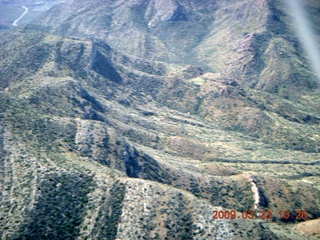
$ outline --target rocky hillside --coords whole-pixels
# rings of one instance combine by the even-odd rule
[[[54,8],[45,16],[37,21],[38,25],[33,29],[43,29],[55,34],[87,39],[92,38],[107,42],[110,47],[145,60],[160,61],[168,68],[168,72],[176,75],[180,80],[183,76],[197,90],[186,98],[183,91],[180,96],[191,103],[186,104],[178,110],[196,114],[221,126],[239,130],[274,145],[294,149],[299,145],[298,150],[311,151],[317,150],[319,138],[313,129],[303,130],[310,133],[295,132],[297,122],[309,125],[319,124],[318,99],[313,100],[313,96],[318,96],[318,84],[310,69],[292,25],[292,20],[286,10],[286,5],[281,1],[211,1],[172,1],[168,4],[160,0],[152,1],[105,1],[105,3],[76,1],[71,2],[63,8],[59,7]],[[317,9],[314,2],[309,1],[313,9]],[[292,130],[283,132],[284,125]],[[181,105],[180,99],[174,106]],[[248,117],[255,120],[247,121]],[[315,10],[310,14],[316,14]],[[304,139],[302,144],[300,139]]]
[[[320,235],[316,226],[320,216],[320,127],[320,95],[318,84],[294,30],[290,13],[283,1],[218,1],[175,0],[83,1],[73,0],[56,6],[30,24],[0,33],[0,189],[2,196],[0,204],[0,234],[3,239],[309,239]],[[270,219],[243,219],[242,213],[254,209],[256,213],[270,209],[273,213]],[[320,7],[318,2],[309,0],[307,10],[315,26],[320,27],[316,12]],[[212,219],[214,210],[237,211],[237,219]],[[288,220],[279,214],[279,210],[291,212]],[[303,219],[296,210],[306,210],[308,217]],[[308,225],[308,231],[303,231],[301,223]]]

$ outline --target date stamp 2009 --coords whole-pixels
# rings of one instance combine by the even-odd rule
[[[232,219],[230,220],[239,219],[256,219],[267,220],[271,220],[273,216],[273,212],[270,210],[259,210],[256,214],[254,210],[245,210],[240,213],[241,214],[238,213],[234,210],[213,210],[212,215],[213,213],[212,219]],[[309,217],[306,210],[296,210],[293,214],[289,211],[287,210],[283,210],[285,211],[280,210],[279,212],[278,210],[278,217],[281,219],[289,220],[287,219],[305,220]]]

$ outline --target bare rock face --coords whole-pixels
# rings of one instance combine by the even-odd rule
[[[298,221],[305,221],[309,232],[314,229],[314,224],[320,216],[319,164],[320,118],[320,95],[313,76],[290,22],[290,14],[282,1],[158,0],[98,0],[88,1],[72,0],[55,6],[32,23],[0,34],[0,235],[2,239],[128,239],[218,239],[272,239],[305,238]],[[315,13],[319,6],[316,1],[306,1],[308,12],[316,28],[319,24]],[[270,209],[273,213],[271,220],[260,219],[258,213]],[[277,215],[280,209],[290,211],[290,218],[286,219]],[[308,218],[302,219],[297,216],[296,209],[306,210]],[[244,219],[250,209],[256,211],[253,219]],[[237,214],[235,219],[226,216],[227,211]],[[221,214],[214,219],[214,212]]]

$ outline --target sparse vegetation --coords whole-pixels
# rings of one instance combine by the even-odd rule
[[[27,215],[25,223],[22,224],[19,230],[11,239],[73,239],[79,235],[79,226],[83,220],[85,212],[85,205],[88,201],[87,195],[93,187],[93,183],[91,178],[82,174],[70,174],[61,172],[63,173],[55,173],[44,175],[39,185],[39,196],[34,207]]]
[[[288,14],[281,1],[173,1],[169,4],[164,1],[126,1],[121,4],[102,4],[99,0],[85,1],[76,0],[66,8],[58,5],[31,25],[0,33],[0,190],[3,198],[0,203],[0,236],[4,239],[255,239],[283,239],[296,235],[303,238],[304,233],[298,231],[300,224],[295,218],[296,208],[308,211],[307,223],[320,217],[320,187],[319,173],[320,167],[319,94],[301,47],[292,31]],[[255,207],[255,185],[258,189],[260,209],[270,209],[274,214],[271,220],[212,219],[212,209],[230,209],[240,213]],[[275,214],[280,210],[289,210],[291,218],[285,219]],[[316,1],[308,1],[308,6],[320,6]],[[315,18],[317,11],[310,11],[311,17]],[[309,232],[315,227],[310,223]]]

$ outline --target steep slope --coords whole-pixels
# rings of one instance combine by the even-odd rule
[[[285,4],[281,1],[228,1],[210,1],[194,3],[194,1],[174,1],[165,5],[160,1],[107,1],[103,4],[74,1],[62,8],[58,7],[54,8],[44,17],[38,20],[34,29],[46,29],[56,34],[78,37],[93,37],[107,42],[111,47],[134,55],[139,58],[161,61],[166,64],[170,72],[176,72],[179,78],[185,77],[198,88],[195,94],[186,96],[180,95],[194,103],[178,109],[187,112],[198,114],[220,126],[244,132],[276,146],[294,149],[299,145],[299,150],[309,151],[317,151],[319,136],[313,129],[319,123],[318,98],[319,92],[315,76],[311,72],[301,46],[296,36]],[[200,72],[188,67],[189,64],[201,67]],[[175,103],[169,106],[176,105],[181,106],[181,104]],[[249,118],[258,120],[245,121]],[[290,131],[282,131],[287,127]],[[304,123],[300,128],[299,123]],[[300,139],[305,139],[302,144]],[[54,18],[59,15],[59,19]]]
[[[284,1],[247,1],[243,2],[235,1],[201,1],[196,3],[192,1],[172,1],[164,3],[160,0],[150,0],[146,1],[105,1],[103,5],[96,1],[87,2],[79,1],[72,1],[63,8],[55,7],[44,17],[37,22],[56,33],[80,37],[94,37],[107,41],[112,47],[143,58],[181,64],[195,64],[211,71],[221,73],[234,80],[238,80],[247,85],[257,86],[256,88],[274,92],[276,86],[281,90],[283,85],[287,85],[289,90],[293,87],[311,89],[315,84],[314,80],[310,80],[310,73],[305,65],[301,48],[296,37]],[[273,71],[271,76],[269,70]],[[59,19],[54,18],[59,15]]]
[[[303,235],[295,225],[280,225],[280,221],[296,223],[296,209],[306,210],[310,220],[320,217],[319,157],[320,115],[318,107],[320,96],[311,73],[291,30],[280,36],[275,33],[275,26],[290,23],[281,2],[247,1],[244,5],[233,1],[173,1],[169,4],[156,0],[152,1],[75,1],[52,8],[47,14],[32,24],[1,35],[0,76],[0,132],[1,174],[0,185],[2,193],[0,227],[3,239],[39,238],[72,239],[76,238],[103,239],[139,239],[207,239],[220,237],[226,239],[260,238],[265,239],[290,239],[294,234]],[[241,212],[255,208],[255,200],[252,183],[258,187],[260,196],[258,210],[271,209],[273,213],[272,223],[258,219],[212,220],[213,209],[234,209],[241,217]],[[290,65],[280,81],[275,81],[280,63]],[[280,82],[290,90],[285,94],[272,88]],[[291,218],[286,220],[278,215],[279,210],[290,210]],[[302,76],[304,83],[289,78],[295,71]],[[280,57],[278,47],[283,47],[287,57]],[[243,46],[244,51],[235,51],[230,45]],[[248,24],[238,31],[233,30],[243,23]],[[226,59],[243,59],[227,63]],[[267,73],[268,68],[274,75]]]

